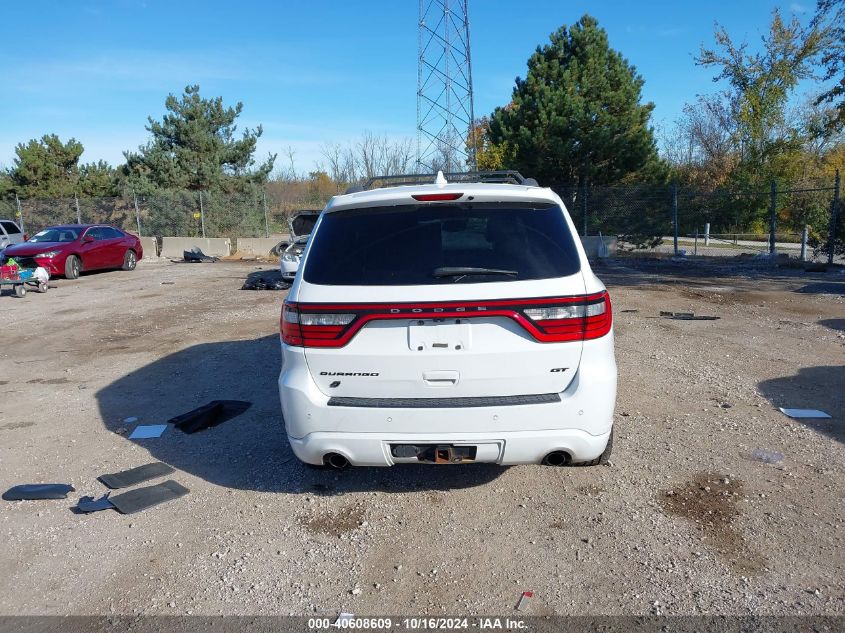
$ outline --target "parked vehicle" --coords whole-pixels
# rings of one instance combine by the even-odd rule
[[[81,272],[98,269],[119,268],[132,271],[144,254],[139,238],[109,225],[76,225],[55,226],[45,229],[20,244],[6,248],[2,253],[5,258],[13,257],[24,268],[41,266],[49,271],[51,276],[62,275],[69,279],[77,279]]]
[[[291,237],[291,242],[285,249],[280,258],[280,269],[283,279],[289,281],[293,280],[298,269],[301,257],[310,234],[314,227],[320,214],[320,210],[304,210],[296,213],[288,219]]]
[[[295,455],[306,464],[340,467],[348,465],[387,466],[401,463],[604,464],[611,454],[617,377],[610,298],[602,282],[593,274],[565,205],[554,192],[513,171],[481,174],[422,177],[400,186],[354,191],[332,198],[315,226],[281,315],[282,363],[279,386],[285,429]]]
[[[9,246],[23,242],[27,239],[20,227],[13,221],[0,219],[0,252]]]

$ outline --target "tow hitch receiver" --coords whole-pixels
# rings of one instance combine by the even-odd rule
[[[455,463],[460,463],[466,461],[474,461],[476,456],[476,447],[470,446],[461,446],[439,445],[432,448],[434,463],[438,464]],[[429,461],[426,459],[429,450],[419,456],[421,461]]]
[[[391,448],[391,452],[394,457],[402,459],[411,459],[415,458],[420,462],[440,464],[458,463],[476,461],[478,446],[420,444],[422,445],[394,444]]]

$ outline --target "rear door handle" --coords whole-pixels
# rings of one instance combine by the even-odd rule
[[[423,380],[430,386],[453,386],[457,385],[459,378],[459,372],[450,370],[434,370],[423,372]]]

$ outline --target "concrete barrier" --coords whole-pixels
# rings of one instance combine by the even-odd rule
[[[257,256],[265,256],[269,254],[271,249],[284,239],[281,237],[277,238],[273,237],[269,238],[250,238],[240,237],[236,239],[236,250],[241,253],[246,253]]]
[[[614,257],[617,253],[618,245],[618,241],[617,237],[604,237],[600,239],[598,236],[581,236],[580,238],[584,249],[588,257],[589,258],[594,259],[598,257],[598,252],[599,246],[602,240],[607,248],[609,257]]]
[[[143,259],[152,259],[158,257],[157,245],[157,241],[155,237],[139,237],[143,251]]]
[[[161,257],[174,258],[182,259],[184,251],[188,251],[196,247],[200,249],[205,255],[221,257],[231,255],[231,240],[228,238],[201,238],[179,237],[162,237]]]

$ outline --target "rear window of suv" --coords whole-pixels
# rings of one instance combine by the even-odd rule
[[[573,238],[559,206],[552,204],[524,204],[510,203],[484,204],[465,203],[452,205],[412,205],[358,209],[325,213],[315,234],[303,272],[305,282],[324,285],[416,285],[495,282],[546,279],[567,276],[580,272],[580,263]],[[481,274],[437,276],[436,269],[453,268],[495,269],[516,274]]]

